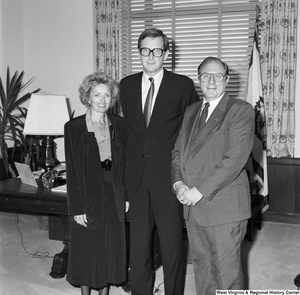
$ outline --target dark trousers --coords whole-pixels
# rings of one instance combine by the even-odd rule
[[[183,275],[182,252],[182,233],[183,227],[182,206],[171,191],[169,196],[165,196],[153,195],[149,190],[146,177],[143,177],[139,188],[136,193],[130,194],[130,274],[132,293],[134,295],[148,295],[153,294],[154,280],[154,274],[152,266],[152,251],[151,247],[152,243],[152,232],[155,222],[158,231],[162,257],[164,280],[165,295],[183,295]]]
[[[191,252],[191,256],[194,268],[196,287],[196,295],[215,295],[217,290],[244,290],[244,284],[241,260],[241,247],[247,228],[247,220],[214,226],[204,227],[200,226],[194,219],[192,214],[190,214],[189,219],[186,223],[187,227],[189,241]]]

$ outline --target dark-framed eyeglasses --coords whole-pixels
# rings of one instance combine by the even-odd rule
[[[149,48],[140,48],[140,54],[145,57],[150,55],[150,53],[152,53],[154,57],[161,57],[163,54],[164,50],[160,48],[153,48],[152,50]]]
[[[214,79],[216,82],[222,82],[227,75],[224,75],[220,73],[204,73],[199,75],[198,74],[198,78],[203,82],[207,82],[211,79],[212,75]]]

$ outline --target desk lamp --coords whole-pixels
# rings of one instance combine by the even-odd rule
[[[65,96],[53,94],[44,94],[38,93],[31,95],[30,101],[27,114],[23,133],[26,135],[34,135],[42,137],[41,152],[41,157],[39,161],[39,166],[48,171],[52,170],[59,162],[56,158],[56,154],[54,137],[64,135],[64,125],[70,118]]]

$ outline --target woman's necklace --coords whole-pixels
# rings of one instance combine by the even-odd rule
[[[101,122],[101,120],[97,121],[93,121],[92,119],[92,123],[95,124],[102,126],[105,126],[106,124],[105,118],[103,118],[103,122]]]
[[[100,125],[101,126],[105,126],[106,124],[106,122],[103,118],[103,122],[99,121]]]

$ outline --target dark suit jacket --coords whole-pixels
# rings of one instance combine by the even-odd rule
[[[69,214],[71,217],[75,215],[87,214],[88,228],[93,229],[99,229],[104,225],[105,217],[105,195],[101,162],[98,145],[93,132],[88,132],[86,124],[85,115],[82,115],[73,119],[65,124],[65,149],[67,177],[67,189]],[[127,132],[125,128],[124,121],[120,116],[108,115],[109,119],[113,125],[110,128],[111,142],[112,162],[113,182],[114,196],[106,196],[114,198],[119,218],[122,223],[125,221],[125,183],[124,179],[125,165],[125,149],[127,137]],[[82,227],[75,222],[73,218],[70,218],[71,226]]]
[[[183,116],[187,106],[199,99],[192,80],[188,77],[172,73],[164,70],[164,75],[156,99],[148,129],[145,127],[142,109],[142,91],[141,87],[142,83],[142,72],[126,77],[120,82],[121,103],[123,112],[129,132],[127,151],[126,185],[129,192],[133,193],[138,189],[144,167],[146,168],[148,184],[151,191],[159,195],[170,194],[172,188],[170,172],[171,166],[171,153],[180,128]]]
[[[185,218],[188,218],[188,214],[192,214],[198,223],[203,226],[212,226],[246,219],[250,217],[251,213],[249,182],[244,166],[252,149],[254,137],[254,130],[255,116],[253,108],[250,104],[242,100],[231,98],[225,93],[214,111],[198,135],[197,140],[193,135],[194,125],[196,117],[201,107],[201,102],[197,103],[189,107],[185,115],[181,130],[172,153],[172,177],[173,183],[180,180],[184,181],[190,188],[195,186],[204,196],[196,206],[184,206],[184,210]]]

